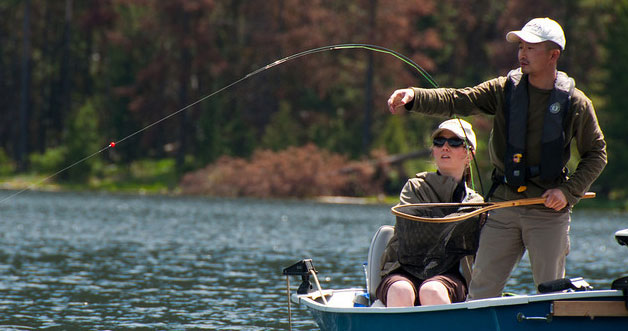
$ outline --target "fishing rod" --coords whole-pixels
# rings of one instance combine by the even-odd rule
[[[301,57],[313,54],[330,51],[350,49],[362,49],[390,55],[400,60],[416,70],[423,78],[435,88],[440,87],[428,72],[408,57],[398,52],[378,45],[354,43],[345,43],[325,46],[303,51],[277,60],[257,69],[211,93],[204,96],[199,99],[156,121],[116,141],[112,141],[106,146],[96,152],[77,161],[49,176],[1,200],[0,204],[12,198],[41,184],[67,170],[109,149],[113,148],[117,145],[154,126],[169,119],[186,110],[260,73],[279,65]]]
[[[107,146],[112,147],[172,117],[240,83],[260,73],[276,66],[304,56],[329,51],[348,49],[363,49],[391,55],[402,61],[412,67],[417,71],[434,87],[438,87],[435,81],[428,72],[405,55],[389,49],[380,46],[367,44],[338,44],[320,47],[300,52],[277,60],[253,71],[227,85],[170,114],[123,138],[116,142],[112,142],[113,146]]]

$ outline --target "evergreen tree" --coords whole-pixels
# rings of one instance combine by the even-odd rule
[[[275,151],[279,151],[291,146],[296,146],[300,145],[300,137],[302,130],[300,126],[293,118],[294,116],[291,111],[291,107],[289,103],[285,101],[280,101],[279,110],[271,116],[270,122],[266,127],[261,143],[261,147],[270,149]]]
[[[106,145],[106,142],[101,141],[98,130],[98,126],[96,106],[94,100],[88,100],[84,105],[76,110],[74,115],[68,118],[67,134],[64,140],[67,151],[66,162],[70,163],[85,159],[84,161],[73,166],[62,174],[63,178],[75,182],[83,182],[87,180],[90,174],[98,156],[93,154]]]
[[[607,102],[598,113],[607,143],[608,164],[601,176],[595,184],[599,187],[598,191],[603,194],[610,194],[610,198],[625,199],[627,194],[625,185],[616,185],[620,183],[628,183],[628,173],[624,170],[628,162],[628,141],[625,136],[628,119],[628,100],[626,96],[626,86],[628,86],[628,64],[625,60],[628,56],[628,0],[622,0],[615,3],[614,13],[614,21],[608,24],[608,33],[606,45],[607,51],[607,60],[604,66],[607,71],[607,79],[604,85],[605,98]]]

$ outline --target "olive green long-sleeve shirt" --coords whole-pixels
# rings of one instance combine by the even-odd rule
[[[607,162],[606,144],[591,101],[582,91],[575,89],[571,99],[569,111],[565,119],[565,144],[562,151],[564,159],[568,160],[570,156],[570,144],[574,139],[580,156],[580,161],[576,169],[567,176],[558,178],[552,182],[541,182],[538,177],[529,178],[526,191],[519,193],[507,185],[501,184],[494,193],[493,199],[499,201],[535,197],[542,195],[547,189],[558,188],[565,194],[568,202],[568,209],[575,205],[603,170]],[[455,114],[465,116],[480,114],[493,115],[493,127],[489,140],[489,154],[491,162],[499,174],[504,174],[504,156],[506,149],[506,125],[504,108],[507,77],[503,76],[482,83],[477,86],[457,89],[449,88],[427,89],[414,88],[415,99],[407,105],[409,110],[432,115],[451,116]],[[551,90],[538,89],[529,84],[529,104],[526,133],[526,148],[527,164],[531,166],[540,164],[541,144],[544,116],[549,101]],[[541,206],[531,206],[531,208],[544,208]]]

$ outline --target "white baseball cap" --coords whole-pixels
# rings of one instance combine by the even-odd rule
[[[561,47],[561,51],[565,49],[566,41],[563,30],[559,23],[547,17],[545,18],[536,18],[529,21],[520,31],[511,31],[507,33],[506,38],[508,42],[518,42],[522,40],[529,43],[538,43],[546,41],[552,41]]]
[[[436,130],[432,133],[432,138],[434,138],[440,133],[445,130],[451,131],[453,133],[459,138],[465,141],[468,141],[473,149],[476,150],[476,135],[472,129],[472,125],[466,121],[458,118],[454,118],[445,121],[440,124]]]

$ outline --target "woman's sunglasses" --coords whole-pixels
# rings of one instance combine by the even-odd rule
[[[455,148],[460,147],[464,145],[464,140],[461,139],[457,137],[452,138],[436,137],[433,140],[433,145],[437,147],[443,147],[446,141],[448,143],[450,147]]]

